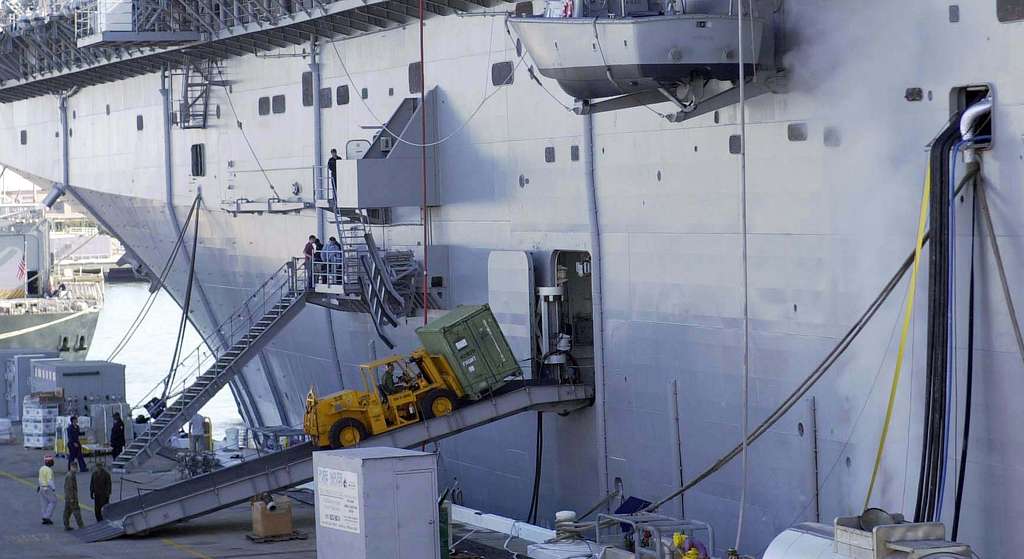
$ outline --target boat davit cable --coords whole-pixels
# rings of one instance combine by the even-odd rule
[[[738,58],[738,71],[740,158],[741,249],[742,269],[742,302],[743,336],[741,398],[741,441],[740,445],[741,463],[741,480],[738,515],[734,549],[739,550],[741,541],[748,482],[748,457],[749,407],[749,296],[748,253],[746,152],[745,85],[743,11],[741,0],[739,0],[737,12]]]
[[[862,314],[823,359],[775,410],[753,430],[747,435],[746,444],[750,445],[766,433],[772,427],[824,376],[858,336],[878,311],[912,265],[916,250],[906,257],[901,265]],[[646,512],[652,512],[699,484],[729,464],[741,452],[741,446],[737,445],[704,471],[676,490],[646,508]],[[922,248],[928,243],[932,235],[930,230],[921,241]],[[969,178],[965,176],[955,194],[959,194]],[[1024,346],[1022,346],[1022,356],[1024,356]]]

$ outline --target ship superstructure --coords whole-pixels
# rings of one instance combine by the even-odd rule
[[[991,96],[981,169],[1013,297],[1018,295],[1021,158],[1017,122],[1024,79],[1009,70],[1023,41],[1019,1],[835,4],[790,0],[740,4],[715,1],[581,6],[428,0],[421,65],[417,2],[116,2],[97,0],[3,32],[0,48],[0,162],[59,194],[71,195],[124,243],[126,253],[181,302],[194,270],[190,317],[210,343],[227,351],[235,344],[222,327],[287,262],[301,255],[307,236],[337,237],[356,263],[372,252],[374,269],[329,269],[312,274],[322,305],[306,305],[228,381],[245,421],[254,426],[300,426],[309,386],[325,394],[356,382],[357,364],[415,347],[414,327],[458,304],[489,302],[531,376],[562,366],[596,385],[594,406],[544,425],[542,517],[567,506],[584,510],[614,490],[655,501],[701,472],[741,440],[743,347],[749,345],[749,414],[756,426],[832,349],[914,248],[929,147],[955,116]],[[789,525],[860,513],[870,480],[898,348],[906,278],[829,373],[750,449],[743,548],[757,552]],[[960,534],[984,558],[1004,555],[1024,544],[1016,523],[1024,441],[1014,432],[1024,374],[994,263],[978,229],[974,408]],[[439,442],[445,481],[457,480],[468,504],[518,518],[527,513],[536,457],[534,417],[521,414]],[[872,504],[895,510],[916,509],[929,364],[929,306],[919,301],[912,318],[903,374]],[[973,189],[953,199],[955,231],[953,348],[949,472],[958,467],[966,363]],[[742,481],[736,461],[671,503],[673,512],[708,521],[722,534],[735,533]],[[190,210],[199,198],[199,244],[194,260],[187,250],[163,273],[179,238],[191,239]],[[745,150],[748,286],[743,283],[741,150]],[[746,15],[745,50],[734,44],[738,10]],[[956,505],[948,481],[940,517],[948,523]],[[332,147],[340,153],[336,186],[325,169]],[[678,44],[641,30],[667,24]]]

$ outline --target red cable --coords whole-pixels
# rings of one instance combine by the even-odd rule
[[[422,168],[421,172],[422,184],[422,208],[423,234],[423,282],[422,287],[423,293],[424,325],[428,324],[428,242],[429,221],[427,175],[427,128],[425,96],[424,16],[424,10],[425,0],[419,0],[418,6],[419,12],[420,83],[421,87],[420,95],[421,108],[421,150]]]

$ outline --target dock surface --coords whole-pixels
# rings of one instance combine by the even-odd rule
[[[67,458],[57,457],[53,470],[59,500],[53,514],[54,525],[41,525],[40,503],[36,490],[38,469],[45,455],[54,452],[21,447],[20,428],[15,427],[15,444],[0,445],[0,493],[5,497],[2,506],[5,512],[0,517],[0,557],[60,559],[84,558],[107,559],[153,559],[162,558],[220,559],[250,557],[316,558],[315,511],[312,505],[293,499],[293,521],[295,529],[309,534],[307,539],[256,544],[245,536],[251,532],[251,509],[247,502],[199,518],[165,527],[144,535],[131,536],[98,543],[84,543],[75,536],[75,531],[65,531],[63,527],[63,483],[67,468]],[[174,463],[155,458],[150,472],[112,475],[113,484],[112,501],[137,494],[140,488],[155,487],[175,479]],[[470,534],[457,548],[466,554],[456,556],[479,559],[508,558],[509,553],[500,549],[505,539],[503,535],[469,530],[454,526],[453,542]],[[93,501],[89,497],[90,472],[78,472],[79,500],[83,519],[87,527],[95,523]],[[97,460],[105,460],[109,465],[109,457],[86,457],[90,470]],[[510,549],[522,551],[524,547],[521,542],[510,542]],[[310,493],[304,500],[312,502],[313,497]]]

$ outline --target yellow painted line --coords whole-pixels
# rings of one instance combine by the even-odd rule
[[[200,559],[213,559],[213,558],[198,551],[186,545],[175,542],[168,538],[161,538],[161,542],[190,556]]]
[[[0,470],[0,476],[6,477],[12,480],[16,481],[33,489],[33,490],[37,488],[38,482],[35,478],[22,478],[12,473]],[[93,507],[87,504],[80,502],[80,507],[89,511],[94,511]],[[58,500],[62,502],[64,498],[63,493],[57,493]]]
[[[190,556],[199,559],[214,559],[186,545],[180,544],[168,538],[161,538],[161,542]],[[30,488],[35,489],[38,484],[37,480],[30,478],[28,479],[20,477],[12,473],[0,470],[0,475],[22,484]],[[80,507],[90,511],[95,510],[89,505],[80,502]],[[63,501],[63,494],[57,493],[59,500]]]

